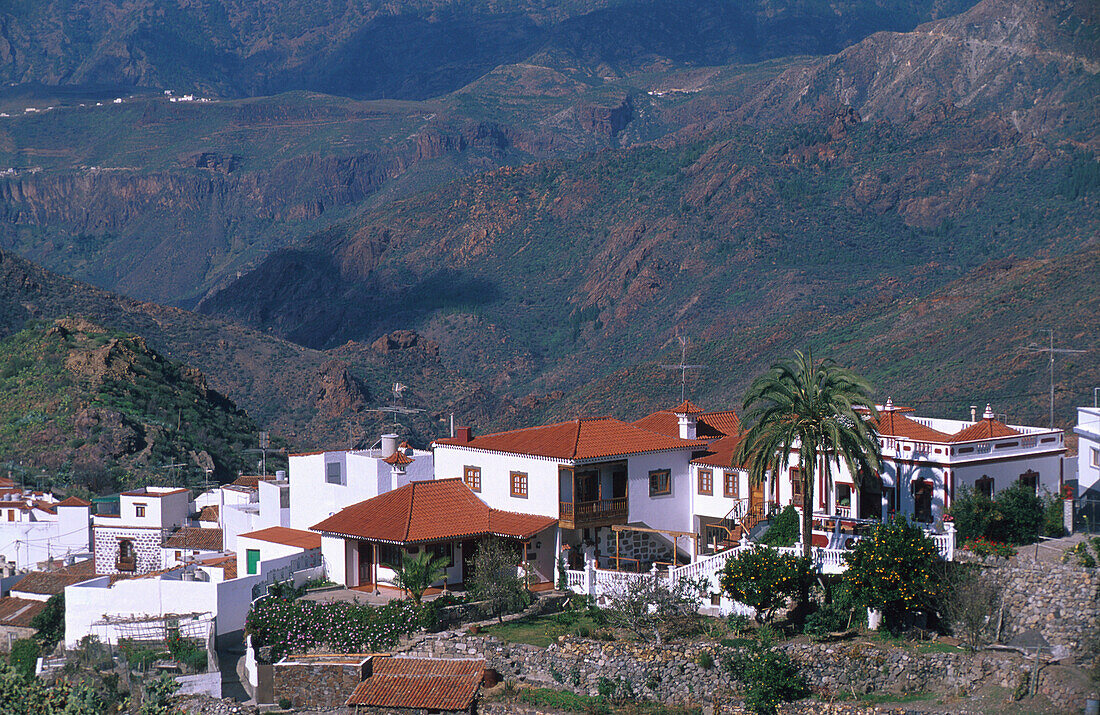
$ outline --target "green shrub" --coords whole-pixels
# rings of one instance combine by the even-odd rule
[[[36,638],[41,645],[43,653],[48,654],[52,652],[64,636],[65,622],[65,611],[64,592],[49,598],[44,609],[33,617],[30,625],[37,630]]]
[[[799,520],[799,514],[793,506],[787,505],[774,519],[759,541],[766,545],[778,547],[792,546],[798,541],[800,533]]]
[[[16,671],[25,678],[30,679],[35,677],[35,669],[40,652],[38,642],[30,638],[25,639],[19,639],[13,642],[9,656],[9,662]]]
[[[1008,488],[996,493],[995,502],[1003,518],[992,523],[988,535],[991,539],[1014,544],[1028,544],[1036,541],[1042,526],[1044,509],[1042,500],[1035,493],[1033,489],[1022,482],[1016,482]]]
[[[765,646],[757,645],[747,651],[730,655],[725,664],[727,669],[744,687],[745,708],[759,715],[775,715],[779,703],[798,700],[809,694],[809,690],[797,667],[786,654]]]
[[[899,616],[908,611],[923,610],[934,611],[943,592],[943,562],[935,544],[919,526],[909,524],[904,518],[897,517],[886,524],[874,527],[866,537],[857,542],[854,549],[845,555],[848,567],[842,579],[850,589],[854,601],[863,606],[884,610],[889,625],[894,626]]]
[[[1042,532],[1044,536],[1052,538],[1060,538],[1065,535],[1064,520],[1064,512],[1063,499],[1056,495],[1048,494],[1042,499],[1043,505]]]
[[[1003,518],[993,500],[982,493],[966,488],[961,491],[954,501],[949,511],[954,521],[958,539],[964,541],[986,536],[990,529],[990,525],[995,521]]]
[[[712,654],[708,651],[703,650],[699,653],[696,660],[697,665],[704,670],[710,670],[714,665],[714,660]]]
[[[829,634],[841,631],[847,628],[851,612],[843,609],[836,604],[825,604],[807,617],[803,627],[803,633],[818,641],[825,639]]]
[[[284,710],[288,710],[291,708],[292,704],[291,700],[285,696],[281,696],[278,700],[279,707]]]
[[[965,490],[955,501],[949,511],[954,520],[959,540],[966,541],[983,537],[991,541],[1018,544],[1034,543],[1040,535],[1059,537],[1063,535],[1061,501],[1058,497],[1048,496],[1045,500],[1036,495],[1033,489],[1025,484],[1017,481],[1007,488],[997,493],[993,499],[972,490]]]
[[[770,620],[778,609],[786,604],[789,598],[796,596],[812,576],[813,569],[809,560],[792,554],[781,553],[770,547],[743,550],[727,561],[720,576],[722,590],[733,599],[754,608],[759,622]]]

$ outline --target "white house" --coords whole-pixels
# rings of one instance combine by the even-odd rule
[[[459,478],[491,508],[540,515],[559,519],[558,547],[569,547],[569,560],[577,562],[585,550],[594,547],[596,557],[606,562],[617,556],[630,562],[671,560],[675,533],[693,531],[692,488],[689,463],[696,452],[702,453],[709,440],[672,436],[607,417],[594,419],[583,419],[475,437],[468,427],[460,428],[455,438],[435,440],[436,478]],[[690,539],[678,545],[682,554],[693,555]],[[621,527],[636,526],[627,536]]]
[[[162,546],[172,532],[187,524],[190,511],[189,490],[163,487],[145,487],[120,494],[120,513],[116,515],[94,515],[93,520],[93,544],[96,572],[100,574],[133,573],[137,574],[160,570],[164,559]]]
[[[289,524],[280,524],[303,530],[346,507],[405,485],[412,481],[431,480],[435,473],[432,452],[414,449],[405,444],[399,444],[397,435],[383,435],[377,446],[367,450],[327,451],[293,454],[289,458]]]
[[[1086,498],[1100,499],[1100,408],[1095,407],[1079,407],[1077,411],[1077,424],[1073,430],[1078,437],[1078,461],[1077,466],[1078,496]]]
[[[0,479],[0,555],[20,569],[32,569],[45,562],[90,551],[91,504],[74,496],[59,502],[52,494],[19,489],[10,480]]]
[[[321,535],[312,532],[293,529],[282,526],[274,526],[238,536],[237,561],[237,572],[242,575],[254,575],[259,573],[263,562],[314,551],[320,556],[321,542]]]

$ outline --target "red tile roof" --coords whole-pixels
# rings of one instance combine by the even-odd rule
[[[299,548],[308,549],[321,548],[321,538],[319,534],[306,531],[279,526],[275,526],[247,533],[241,534],[239,538],[245,537]]]
[[[880,436],[897,437],[925,442],[945,443],[951,440],[950,435],[926,426],[893,409],[884,409],[878,412],[878,420],[874,428]]]
[[[685,399],[681,404],[669,410],[675,414],[681,414],[696,415],[703,414],[703,410],[690,401]]]
[[[718,439],[708,445],[707,449],[708,454],[691,461],[696,464],[724,468],[730,468],[741,465],[734,464],[734,457],[736,450],[742,439],[742,435],[738,434]]]
[[[698,439],[716,439],[726,436],[737,434],[741,431],[739,419],[733,410],[699,414],[696,419],[696,433]],[[635,426],[670,436],[679,436],[679,420],[673,410],[660,410],[631,423]]]
[[[67,507],[72,506],[90,507],[92,503],[74,496],[71,496],[56,504],[57,507],[63,506]]]
[[[172,534],[164,543],[164,548],[200,550],[207,551],[221,551],[223,547],[223,533],[221,528],[208,528],[183,526]]]
[[[5,626],[29,628],[31,620],[46,607],[47,603],[43,601],[13,597],[0,598],[0,625]]]
[[[241,475],[230,484],[252,489],[257,489],[260,481],[275,481],[275,476],[271,475],[264,476],[250,475]]]
[[[393,454],[383,460],[385,462],[391,465],[406,465],[411,464],[414,460],[408,456],[402,451],[398,450]]]
[[[198,520],[201,522],[218,522],[219,518],[219,505],[207,505],[202,508],[199,514]]]
[[[334,535],[395,543],[434,541],[473,536],[492,535],[526,539],[555,524],[557,520],[551,517],[502,511],[491,508],[477,497],[459,478],[415,482],[348,507],[313,526],[311,530]]]
[[[90,559],[50,572],[42,571],[31,571],[11,587],[11,591],[49,595],[53,595],[63,592],[65,587],[91,579],[96,576],[93,560]]]
[[[237,569],[237,555],[232,553],[224,556],[217,556],[196,561],[199,565],[216,568],[223,568],[223,580],[229,580],[237,578],[238,574]]]
[[[491,451],[539,456],[565,460],[586,460],[657,451],[697,448],[706,444],[706,440],[683,440],[678,437],[656,432],[609,417],[591,419],[579,419],[543,426],[520,429],[477,437],[467,442],[454,438],[436,440],[437,444],[458,446]]]
[[[953,443],[959,442],[995,438],[1017,436],[1022,433],[993,418],[985,418],[951,436],[948,441]]]
[[[347,706],[363,706],[385,708],[433,709],[447,711],[466,711],[476,696],[483,677],[485,660],[448,660],[388,657],[373,657],[372,662],[372,675],[357,686],[347,701]]]
[[[142,497],[157,498],[173,495],[189,491],[183,488],[168,490],[170,491],[148,491],[144,488],[121,493],[120,496]]]

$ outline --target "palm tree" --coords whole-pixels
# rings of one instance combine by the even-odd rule
[[[778,477],[786,471],[793,451],[797,451],[802,491],[802,534],[803,556],[810,557],[813,493],[817,468],[824,470],[826,488],[831,485],[832,465],[844,461],[857,486],[877,471],[880,464],[880,449],[872,427],[877,412],[871,397],[872,389],[869,382],[849,370],[839,367],[830,358],[815,363],[808,349],[805,354],[796,350],[796,360],[774,364],[766,374],[755,379],[746,393],[743,405],[745,424],[749,426],[737,450],[735,461],[748,467],[750,483],[761,484],[770,472]]]
[[[395,572],[392,583],[407,591],[416,604],[420,604],[423,594],[431,585],[444,577],[450,560],[442,556],[434,558],[426,549],[415,556],[405,552],[401,553],[401,564],[384,564]]]

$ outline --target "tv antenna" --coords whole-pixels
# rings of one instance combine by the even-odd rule
[[[676,335],[681,347],[681,360],[679,364],[663,364],[659,366],[664,369],[676,369],[681,371],[681,401],[686,400],[686,374],[689,369],[705,369],[709,366],[701,364],[686,364],[686,356],[687,340],[684,336]]]
[[[372,409],[366,411],[373,412],[393,413],[394,417],[394,425],[397,426],[398,422],[398,414],[407,415],[426,411],[424,409],[407,407],[402,404],[404,397],[404,393],[409,387],[399,382],[395,382],[391,389],[393,400],[390,406]]]
[[[268,451],[275,453],[282,453],[286,450],[282,448],[273,448],[270,446],[269,431],[259,431],[258,436],[259,448],[244,449],[242,452],[247,453],[261,453],[261,460],[258,466],[260,468],[262,476],[267,476],[266,465],[266,455]]]
[[[1082,354],[1088,352],[1087,350],[1056,348],[1054,346],[1054,329],[1041,329],[1041,332],[1049,332],[1049,347],[1044,347],[1034,342],[1025,347],[1024,351],[1028,353],[1049,353],[1049,373],[1050,377],[1049,388],[1049,425],[1050,429],[1054,429],[1054,410],[1055,376],[1054,372],[1055,358],[1055,354]]]

